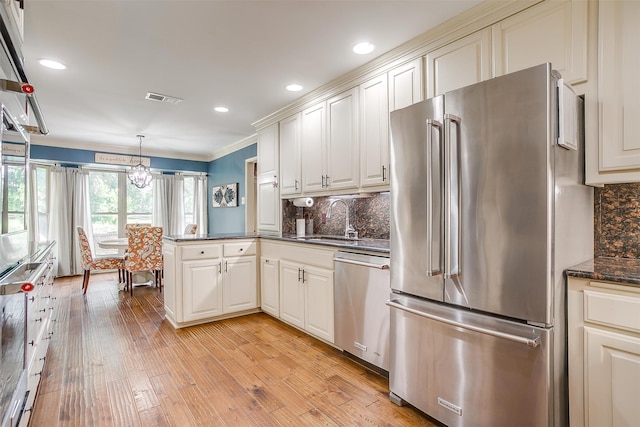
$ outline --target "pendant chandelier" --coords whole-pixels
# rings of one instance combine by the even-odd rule
[[[127,174],[130,181],[134,185],[138,188],[143,188],[147,187],[150,183],[152,178],[149,168],[142,164],[141,149],[142,140],[144,137],[144,135],[136,135],[139,139],[139,146],[140,144],[139,153],[139,160],[138,164],[134,166],[129,170]]]

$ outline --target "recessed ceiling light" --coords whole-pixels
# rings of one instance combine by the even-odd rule
[[[368,42],[362,42],[357,44],[353,47],[353,51],[357,54],[367,54],[372,52],[375,48],[375,47],[372,43]]]
[[[303,88],[301,85],[297,84],[290,84],[286,86],[286,89],[293,92],[301,91]]]
[[[46,67],[48,68],[60,70],[66,69],[65,65],[57,61],[48,59],[39,59],[38,61],[41,65]]]
[[[217,106],[219,107],[215,107],[214,109],[216,112],[225,113],[229,111],[229,108],[222,106]]]

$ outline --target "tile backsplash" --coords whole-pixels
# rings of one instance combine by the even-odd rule
[[[640,258],[640,183],[621,184],[607,185],[601,188],[595,188],[594,195],[594,257]],[[345,200],[350,207],[350,221],[358,232],[359,237],[370,238],[388,239],[390,230],[390,196],[388,192],[371,194],[371,197],[350,199]],[[332,216],[322,224],[322,218],[326,213],[330,202],[328,197],[314,197],[314,205],[310,208],[297,208],[291,200],[283,200],[283,218],[282,229],[284,235],[292,235],[296,233],[295,219],[305,217],[313,221],[313,235],[343,235],[345,224],[345,208],[340,202],[332,208]]]
[[[595,188],[594,197],[594,257],[640,258],[640,183],[628,183],[624,184],[607,185],[601,188]]]
[[[329,197],[314,197],[314,206],[301,208],[294,206],[292,200],[283,200],[283,221],[282,225],[283,235],[292,235],[296,233],[296,219],[304,217],[313,222],[313,234],[320,235],[344,235],[345,229],[345,208],[342,203],[338,203],[332,207],[330,218],[325,218],[330,202]],[[359,238],[389,239],[390,221],[390,196],[388,192],[382,193],[372,193],[370,197],[343,199],[349,207],[350,222],[358,233]]]

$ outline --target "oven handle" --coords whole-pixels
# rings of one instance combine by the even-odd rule
[[[540,335],[532,339],[481,327],[449,319],[429,313],[410,308],[392,300],[388,300],[386,304],[391,307],[395,308],[423,317],[453,326],[492,336],[509,340],[535,348],[539,346],[541,342]]]

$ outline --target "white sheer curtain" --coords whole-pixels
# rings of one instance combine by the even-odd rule
[[[55,248],[57,261],[57,276],[75,275],[82,273],[80,251],[76,227],[80,226],[84,228],[91,244],[93,240],[90,216],[89,197],[88,172],[80,169],[71,168],[53,167],[50,172],[50,188],[49,192],[50,210],[48,229],[48,240],[54,240],[58,243]]]
[[[154,175],[153,192],[153,200],[152,223],[157,226],[162,226],[164,235],[171,235],[182,234],[185,226],[184,219],[184,185],[183,178],[178,175]]]
[[[34,166],[30,166],[29,173],[29,186],[28,190],[27,219],[28,238],[29,242],[39,242],[39,232],[38,199],[37,176],[37,168]]]
[[[196,176],[194,180],[194,223],[198,226],[197,230],[198,234],[208,234],[207,186],[207,175],[202,175],[200,176]]]

